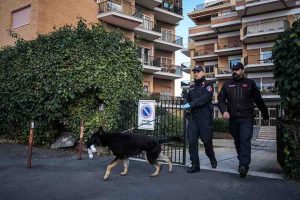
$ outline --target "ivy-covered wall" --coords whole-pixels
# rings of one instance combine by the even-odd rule
[[[133,42],[125,40],[120,32],[107,32],[104,27],[98,24],[87,26],[84,20],[80,20],[75,28],[67,25],[46,35],[39,35],[35,40],[26,41],[19,38],[14,46],[5,47],[0,50],[0,130],[1,134],[26,136],[28,132],[28,122],[32,120],[36,123],[36,134],[35,143],[48,144],[64,124],[64,128],[77,134],[79,130],[80,119],[84,120],[86,133],[102,125],[108,129],[115,129],[118,125],[120,102],[126,100],[137,100],[142,94],[143,70],[140,62],[137,58],[137,47]],[[101,101],[105,103],[105,110],[101,113],[98,108]]]

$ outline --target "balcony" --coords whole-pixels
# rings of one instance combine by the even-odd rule
[[[164,50],[165,51],[174,52],[183,48],[183,38],[179,36],[177,36],[173,34],[171,34],[171,31],[168,31],[162,30],[160,28],[162,36],[154,41],[154,45],[156,49]]]
[[[160,63],[161,71],[155,72],[153,75],[154,78],[161,79],[173,80],[175,79],[182,78],[183,76],[182,72],[182,68],[183,67],[172,64],[170,64]]]
[[[199,50],[195,50],[194,55],[194,57],[192,57],[193,60],[198,61],[204,61],[217,60],[218,58],[218,57],[215,53],[213,48],[208,49],[207,47],[207,49]]]
[[[152,10],[156,7],[159,6],[162,2],[162,0],[135,0],[135,3],[142,6],[147,8],[151,10]]]
[[[120,1],[112,0],[110,1],[106,1],[99,3],[99,13],[97,17],[102,21],[111,24],[125,29],[132,30],[138,26],[142,23],[142,20],[138,18],[139,14],[135,12],[135,6],[131,5],[131,3],[126,1]]]
[[[190,62],[185,62],[181,64],[182,70],[184,72],[190,74],[191,70]]]
[[[260,71],[269,71],[273,70],[274,65],[272,61],[272,53],[270,52],[265,52],[267,53],[263,53],[255,55],[249,55],[245,57],[244,58],[245,71],[247,72]]]
[[[168,1],[163,0],[161,5],[158,7],[154,8],[154,13],[156,20],[164,22],[170,24],[177,24],[179,21],[183,19],[182,12],[182,7],[177,6],[172,3],[166,2]]]
[[[159,38],[163,35],[161,33],[156,31],[155,25],[153,21],[146,19],[142,19],[142,24],[134,29],[135,35],[139,36],[143,39],[150,41],[154,41],[154,40]]]
[[[277,38],[279,34],[283,32],[290,27],[288,21],[280,20],[281,21],[267,22],[259,22],[258,24],[250,25],[246,26],[243,30],[243,35],[244,35],[242,39],[245,43],[249,44],[250,43],[256,43],[260,42],[273,41]]]
[[[204,3],[196,5],[196,8],[194,8],[194,12],[197,11],[202,11],[214,9],[221,8],[224,6],[226,6],[230,5],[230,0],[214,0],[216,1],[211,1]]]
[[[244,17],[247,16],[254,15],[276,11],[282,10],[288,8],[295,6],[296,2],[296,0],[238,0],[237,2],[236,9],[239,15]]]
[[[227,69],[221,68],[223,69],[217,68],[216,72],[217,71],[216,75],[215,76],[216,78],[221,79],[228,79],[232,78],[232,72],[233,71],[229,70],[229,66]]]
[[[223,10],[212,14],[211,21],[211,27],[219,32],[228,32],[238,30],[240,30],[241,26],[241,18],[240,18],[235,10],[229,9],[231,10]]]
[[[242,52],[243,46],[242,48],[242,43],[238,37],[236,40],[232,40],[221,42],[215,43],[215,53],[220,56],[227,55],[232,55],[241,54]]]
[[[195,41],[200,40],[204,40],[208,39],[217,38],[217,32],[213,29],[212,29],[210,24],[206,24],[208,25],[203,25],[190,28],[189,29],[189,37],[193,40]]]
[[[140,59],[143,66],[144,72],[149,73],[153,73],[159,71],[161,71],[160,61],[162,60],[158,57],[151,56],[143,54],[141,55],[139,55],[139,59]]]

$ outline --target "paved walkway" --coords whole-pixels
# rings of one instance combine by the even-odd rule
[[[165,165],[159,177],[153,178],[148,176],[155,168],[143,162],[133,161],[130,162],[129,174],[125,177],[121,177],[119,173],[122,169],[121,165],[113,170],[111,178],[106,182],[102,179],[106,166],[112,158],[104,157],[97,157],[94,159],[88,159],[86,154],[83,160],[78,160],[74,151],[64,150],[33,149],[33,169],[26,169],[26,156],[27,150],[24,145],[16,145],[0,144],[0,199],[7,200],[19,200],[23,199],[30,200],[52,199],[75,200],[92,200],[96,199],[107,200],[191,200],[199,199],[210,200],[254,200],[266,199],[279,200],[300,200],[300,184],[293,181],[248,176],[247,179],[241,179],[235,174],[204,170],[199,173],[193,174],[186,174],[186,167],[175,166],[173,173],[169,174]]]
[[[276,142],[275,140],[257,140],[252,142],[252,152],[251,157],[252,160],[250,166],[250,174],[257,176],[276,178],[283,178],[282,170],[280,166],[277,161]],[[215,171],[221,171],[226,172],[237,173],[238,161],[236,151],[234,145],[233,140],[227,139],[216,139],[212,142],[214,142],[214,148],[218,162],[218,167]],[[199,151],[200,160],[201,168],[206,169],[212,170],[210,166],[210,160],[206,157],[203,146],[202,146]],[[187,154],[187,165],[190,165],[189,156]]]

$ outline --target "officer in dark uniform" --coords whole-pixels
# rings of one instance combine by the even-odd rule
[[[251,140],[253,132],[254,112],[254,101],[262,113],[264,121],[269,119],[268,110],[254,81],[245,77],[244,74],[244,67],[242,63],[238,62],[232,65],[231,68],[233,72],[232,76],[233,76],[232,80],[226,81],[223,86],[218,96],[218,102],[219,108],[225,119],[229,119],[229,130],[233,137],[237,153],[238,154],[239,166],[238,172],[240,173],[240,177],[244,178],[247,174],[249,169],[249,165],[251,161]]]
[[[200,166],[198,152],[198,138],[200,138],[204,144],[206,154],[210,160],[212,168],[217,168],[217,161],[214,154],[212,138],[213,138],[212,122],[213,114],[212,95],[213,97],[213,85],[205,80],[205,74],[201,66],[197,66],[193,69],[194,77],[194,83],[190,87],[186,97],[186,103],[182,106],[186,110],[190,110],[190,117],[188,125],[188,133],[189,150],[190,158],[192,165],[187,171],[188,173],[192,173],[200,171]]]

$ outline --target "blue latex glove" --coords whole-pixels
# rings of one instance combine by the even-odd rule
[[[191,108],[189,107],[191,107],[189,103],[187,103],[183,105],[183,109],[186,110]]]

